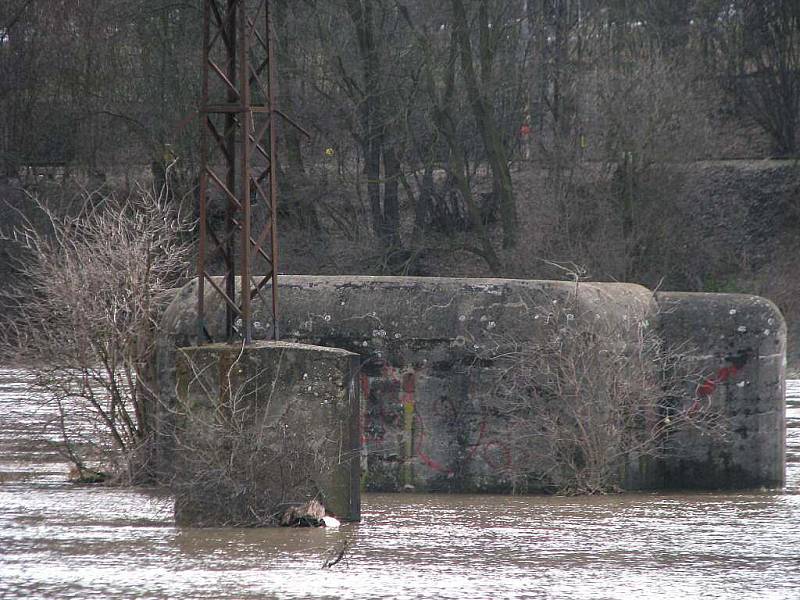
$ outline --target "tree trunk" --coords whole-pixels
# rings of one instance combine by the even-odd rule
[[[399,203],[398,190],[401,165],[391,136],[387,135],[388,110],[385,105],[388,95],[385,91],[379,44],[376,38],[373,14],[375,3],[358,0],[348,0],[347,4],[351,19],[355,27],[363,73],[364,95],[361,101],[360,114],[368,198],[371,212],[373,231],[388,252],[401,246],[399,230]],[[383,203],[381,196],[381,163],[382,159],[384,168]]]
[[[400,220],[399,193],[399,181],[401,174],[401,165],[391,144],[387,144],[383,149],[384,181],[383,216],[383,226],[382,235],[385,247],[389,249],[397,249],[401,247],[399,230]]]
[[[461,64],[466,84],[468,98],[486,153],[489,166],[492,172],[493,191],[498,199],[504,234],[503,245],[507,249],[516,245],[518,233],[518,221],[507,155],[494,114],[482,92],[474,66],[466,12],[463,0],[451,0],[455,24],[454,31],[459,50]],[[481,63],[486,69],[492,58],[488,47],[481,47]],[[487,28],[491,25],[482,21],[481,26]]]

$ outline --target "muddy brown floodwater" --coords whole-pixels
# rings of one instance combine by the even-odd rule
[[[53,436],[45,425],[54,413],[29,393],[25,372],[0,370],[0,598],[579,598],[800,598],[800,381],[788,382],[788,486],[782,492],[632,494],[585,498],[427,495],[366,495],[363,499],[363,522],[334,530],[316,529],[179,529],[173,525],[170,497],[140,490],[70,485],[66,480],[67,465],[52,447]],[[345,559],[328,570],[320,567],[346,543]]]

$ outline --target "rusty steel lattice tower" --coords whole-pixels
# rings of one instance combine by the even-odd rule
[[[205,291],[208,284],[224,301],[226,306],[225,341],[231,342],[240,337],[246,344],[252,342],[252,318],[251,301],[272,281],[271,298],[261,300],[272,307],[272,338],[278,340],[278,323],[277,264],[278,259],[277,216],[277,119],[280,114],[277,104],[277,72],[274,29],[268,0],[203,0],[204,24],[202,95],[199,113],[201,124],[201,168],[199,197],[198,310],[198,343],[213,341],[206,325]],[[221,286],[209,273],[211,262],[219,259],[223,266],[223,282]],[[266,265],[265,274],[255,277],[252,272],[254,260],[261,260]],[[254,208],[263,216],[260,228],[254,225]]]

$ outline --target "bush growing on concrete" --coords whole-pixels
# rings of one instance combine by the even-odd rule
[[[537,307],[534,318],[541,321],[546,333],[536,341],[501,340],[491,358],[501,371],[489,408],[498,418],[512,456],[505,473],[519,490],[534,485],[567,494],[595,494],[622,490],[628,470],[647,468],[656,459],[681,450],[671,443],[672,434],[685,428],[699,428],[710,435],[724,434],[723,420],[704,402],[695,397],[697,374],[693,374],[683,351],[667,348],[646,321],[629,315],[621,323],[592,310],[582,310],[574,300],[563,304],[555,300],[551,304]]]
[[[337,444],[310,425],[303,403],[273,397],[275,387],[269,394],[257,384],[258,374],[243,382],[238,382],[234,373],[238,365],[234,361],[221,385],[215,383],[208,370],[192,364],[193,375],[190,387],[201,390],[200,400],[179,400],[177,419],[176,466],[172,486],[175,497],[175,514],[177,523],[198,526],[273,526],[281,524],[292,506],[305,505],[311,500],[320,500],[324,503],[322,479],[334,470],[342,458],[340,447],[331,452],[331,444]]]
[[[3,290],[3,301],[12,310],[4,316],[0,349],[5,359],[35,373],[35,391],[57,406],[60,417],[55,423],[66,456],[74,465],[77,480],[97,480],[100,467],[127,481],[146,477],[155,396],[152,370],[155,332],[167,292],[184,281],[192,246],[181,239],[192,225],[169,201],[168,187],[156,192],[142,189],[126,198],[89,192],[84,194],[79,212],[64,216],[36,197],[29,198],[43,217],[35,222],[21,214],[22,224],[2,236],[23,248],[16,266],[21,284]]]

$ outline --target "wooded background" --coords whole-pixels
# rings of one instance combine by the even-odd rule
[[[287,126],[280,135],[282,272],[487,276],[621,280],[674,289],[765,293],[794,315],[800,179],[795,168],[800,110],[800,1],[780,0],[273,0],[278,38],[281,107],[313,134],[309,141]],[[125,193],[136,185],[161,185],[169,166],[174,200],[194,210],[199,149],[197,111],[201,71],[202,9],[201,0],[4,0],[0,5],[0,186],[6,224],[28,209],[19,187],[67,210],[81,190]],[[10,274],[14,250],[5,244],[3,271]]]

